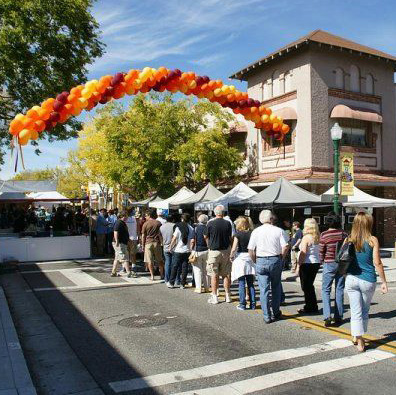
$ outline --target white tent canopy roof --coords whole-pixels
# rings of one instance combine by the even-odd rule
[[[149,207],[153,207],[154,208],[168,210],[171,203],[172,204],[178,204],[178,202],[182,201],[194,195],[195,194],[191,190],[186,187],[183,187],[173,195],[170,197],[164,200],[160,201],[153,201],[149,203]]]
[[[370,207],[374,208],[385,207],[392,207],[396,206],[396,200],[379,198],[364,192],[356,187],[354,187],[354,196],[340,196],[340,200],[343,206],[348,207],[363,207],[361,208]],[[328,202],[332,201],[334,194],[334,187],[332,187],[322,195],[322,202]]]
[[[217,189],[209,182],[206,186],[196,193],[184,200],[176,203],[172,203],[171,205],[173,209],[181,208],[181,206],[192,206],[196,203],[214,200],[223,196],[224,194]]]
[[[212,201],[195,203],[194,210],[212,210],[218,205],[223,205],[227,211],[228,209],[228,204],[236,202],[245,199],[250,198],[258,193],[252,189],[248,186],[242,182],[241,182],[235,186],[235,187],[225,194],[219,198]]]

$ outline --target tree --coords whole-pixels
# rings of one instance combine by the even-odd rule
[[[178,173],[176,177],[176,182],[181,184],[183,183],[189,186],[193,186],[208,180],[214,183],[223,178],[232,178],[243,163],[242,157],[236,148],[230,147],[227,142],[227,138],[223,131],[219,128],[214,128],[193,135],[188,141],[177,148],[176,153],[176,158],[178,162]]]
[[[234,119],[232,115],[214,103],[204,101],[194,102],[187,99],[175,101],[172,95],[158,96],[153,94],[146,96],[137,96],[126,111],[120,104],[113,103],[99,111],[93,125],[99,138],[107,152],[108,158],[102,161],[104,178],[112,180],[113,185],[119,185],[124,192],[129,192],[136,198],[141,198],[154,191],[164,196],[173,193],[176,187],[187,184],[191,187],[198,187],[208,180],[215,181],[226,176],[231,176],[242,163],[242,159],[238,153],[227,145],[227,136],[222,132],[228,129],[228,124]],[[210,149],[205,149],[204,143],[210,143]],[[216,163],[217,169],[209,169]],[[215,158],[221,158],[221,165]],[[190,154],[191,160],[186,159]]]
[[[59,172],[58,173],[57,169],[45,168],[47,169],[33,170],[25,170],[17,174],[13,177],[13,180],[29,180],[33,181],[48,180],[57,180]]]
[[[23,112],[48,97],[69,89],[74,85],[85,82],[87,73],[86,66],[102,55],[105,47],[98,39],[98,24],[90,12],[94,0],[65,0],[61,1],[43,0],[0,0],[0,144],[4,145],[9,140],[8,129],[8,123],[19,112]],[[71,119],[67,124],[57,126],[51,133],[50,139],[64,140],[76,136],[80,125],[76,120]],[[0,152],[0,162],[2,160],[3,152]]]

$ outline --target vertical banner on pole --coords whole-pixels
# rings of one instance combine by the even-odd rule
[[[342,153],[340,158],[341,188],[340,194],[344,196],[354,196],[354,160],[353,153]]]

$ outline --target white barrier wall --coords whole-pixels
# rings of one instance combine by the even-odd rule
[[[39,261],[46,261],[72,259],[84,259],[90,257],[90,240],[89,236],[66,236],[62,237],[39,237],[35,238],[31,237],[22,238],[4,237],[0,237],[0,262],[7,260],[15,260],[20,262]]]

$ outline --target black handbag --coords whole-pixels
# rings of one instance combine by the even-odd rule
[[[346,240],[340,248],[336,247],[336,256],[335,260],[338,265],[338,273],[342,275],[346,274],[349,266],[355,258],[355,248],[353,243]]]

